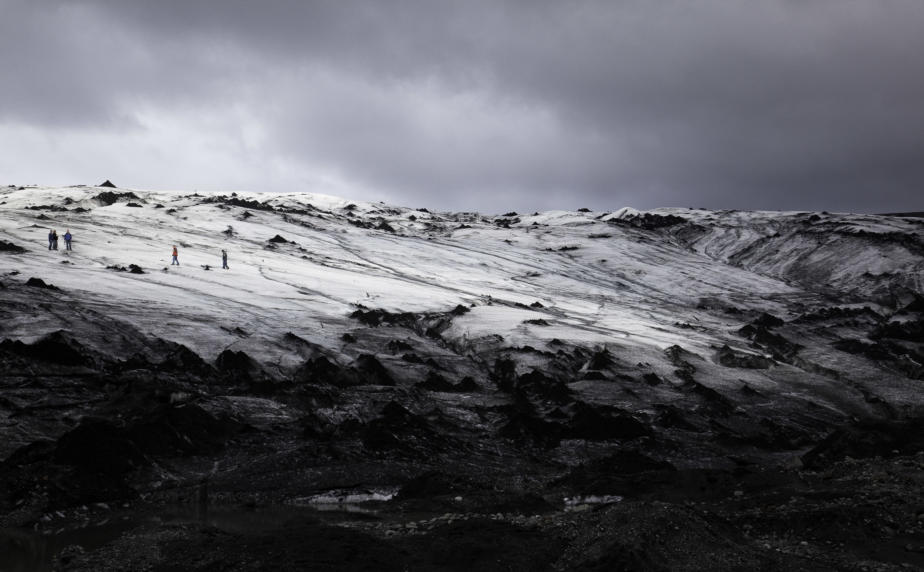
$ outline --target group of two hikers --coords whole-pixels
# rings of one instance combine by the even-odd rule
[[[172,260],[171,265],[179,265],[178,258],[178,250],[176,245],[173,245],[172,252]],[[222,269],[229,269],[229,266],[227,264],[227,254],[226,250],[222,249],[221,251],[222,263]]]
[[[49,231],[48,238],[49,243],[48,250],[58,250],[58,235],[56,230],[52,229]],[[72,236],[68,228],[64,236],[65,246],[68,251],[72,250],[71,245]]]

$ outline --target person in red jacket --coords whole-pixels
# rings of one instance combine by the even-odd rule
[[[178,251],[176,245],[173,246],[172,255],[172,260],[171,265],[179,265],[178,258]]]

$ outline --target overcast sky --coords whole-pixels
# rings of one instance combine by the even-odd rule
[[[108,178],[120,186],[145,189],[317,192],[415,207],[486,211],[675,206],[875,212],[924,209],[924,0],[610,0],[606,1],[268,0],[0,0],[0,184],[96,184]]]

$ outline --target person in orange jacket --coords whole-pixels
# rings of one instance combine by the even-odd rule
[[[178,251],[176,245],[173,246],[172,255],[172,260],[171,265],[179,265],[178,258]]]

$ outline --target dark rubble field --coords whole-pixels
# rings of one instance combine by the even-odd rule
[[[201,318],[182,313],[160,329],[130,318],[143,311],[131,296],[117,299],[66,281],[66,274],[40,275],[26,252],[0,251],[0,571],[195,570],[924,570],[924,300],[920,293],[921,243],[916,233],[849,235],[850,248],[901,249],[911,276],[829,273],[818,284],[817,254],[755,270],[756,250],[778,251],[832,231],[781,215],[761,240],[738,231],[738,251],[719,222],[630,213],[625,219],[594,221],[590,241],[621,240],[667,245],[679,254],[697,247],[727,266],[784,281],[793,288],[785,296],[764,291],[757,302],[741,294],[678,299],[664,312],[675,319],[655,324],[681,343],[647,345],[604,333],[595,339],[549,337],[542,333],[570,322],[565,302],[525,304],[493,295],[421,310],[352,301],[328,316],[325,343],[304,333],[297,315],[282,311],[259,337],[254,323],[206,319],[210,302],[204,299]],[[345,224],[355,235],[400,240],[392,231],[342,221],[361,216],[365,207],[318,214],[264,211],[226,200],[229,216],[286,217],[286,224]],[[533,321],[494,335],[460,334],[462,326],[499,312],[522,312]],[[213,325],[236,343],[219,352],[188,341]],[[130,285],[150,277],[106,268],[116,261],[99,259],[99,275]],[[23,229],[39,212],[22,209],[20,230],[3,235],[4,244],[25,247]],[[469,219],[476,232],[519,232],[511,214],[506,225]],[[535,255],[584,265],[577,254],[555,248]],[[397,211],[384,220],[395,229],[408,219]]]

